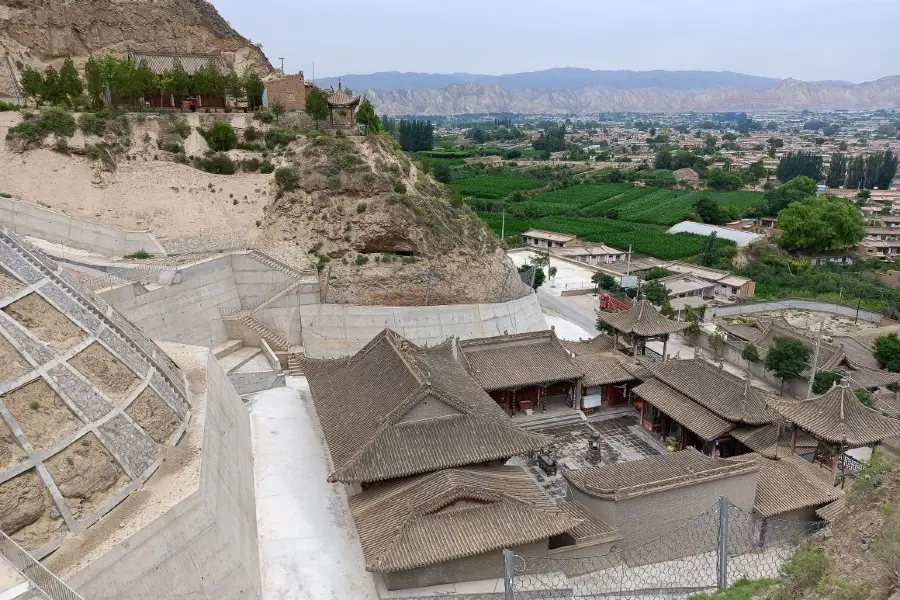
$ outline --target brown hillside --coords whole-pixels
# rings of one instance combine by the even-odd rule
[[[66,0],[0,0],[0,56],[7,55],[14,64],[18,59],[33,66],[57,65],[68,56],[81,65],[91,54],[109,53],[123,55],[130,50],[157,52],[210,54],[223,53],[225,60],[240,71],[248,67],[263,74],[272,71],[271,65],[261,50],[239,34],[218,13],[212,4],[203,0],[146,0],[125,2],[113,0],[70,1]]]

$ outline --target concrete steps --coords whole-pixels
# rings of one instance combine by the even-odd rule
[[[293,376],[305,376],[302,367],[299,361],[300,355],[296,353],[291,353],[288,357],[288,367],[287,374]]]
[[[275,349],[286,351],[290,349],[290,344],[286,338],[255,319],[249,315],[242,315],[239,320],[242,324],[265,340]]]
[[[243,340],[229,340],[214,348],[213,352],[216,359],[221,359],[233,353],[242,348],[244,343]]]
[[[586,422],[586,416],[579,410],[570,410],[563,412],[543,413],[537,413],[533,415],[517,416],[513,418],[513,424],[528,431],[537,432],[555,428],[572,426]]]
[[[218,362],[228,374],[240,368],[258,356],[262,354],[262,349],[251,347],[243,347],[222,358],[218,358]]]
[[[289,265],[279,260],[262,250],[253,249],[249,254],[256,260],[272,269],[283,273],[295,279],[308,279],[316,274],[314,272],[300,269]]]

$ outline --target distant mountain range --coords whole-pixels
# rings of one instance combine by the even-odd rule
[[[500,112],[564,114],[586,114],[609,111],[683,112],[690,111],[813,109],[867,109],[900,107],[900,76],[858,84],[841,81],[806,82],[790,79],[780,80],[729,72],[683,71],[600,71],[572,68],[559,68],[541,71],[503,75],[482,75],[465,73],[441,74],[387,72],[319,79],[315,82],[322,87],[337,86],[338,80],[356,92],[368,95],[380,113],[397,114],[437,115]]]

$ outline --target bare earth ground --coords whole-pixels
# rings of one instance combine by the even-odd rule
[[[28,550],[35,550],[51,540],[65,533],[68,529],[52,501],[47,489],[35,471],[32,469],[0,484],[0,529],[7,531],[17,531],[11,537],[18,543]]]
[[[730,322],[739,322],[752,323],[759,319],[765,319],[779,316],[783,316],[790,324],[798,328],[807,330],[813,333],[818,333],[820,324],[824,322],[824,333],[828,335],[838,335],[843,336],[878,327],[877,323],[861,320],[855,323],[853,318],[834,314],[792,309],[753,314],[741,317],[727,318],[721,319]]]
[[[65,351],[83,340],[87,337],[87,333],[76,325],[36,293],[30,293],[2,309],[42,340],[58,351]]]
[[[73,366],[102,391],[106,396],[112,400],[120,402],[125,400],[129,392],[140,380],[134,373],[100,344],[95,342],[67,362]]]
[[[161,239],[191,236],[203,231],[251,231],[256,229],[255,222],[260,219],[269,194],[270,175],[240,173],[233,175],[212,175],[185,165],[159,160],[121,161],[114,172],[105,174],[109,181],[101,181],[86,158],[73,155],[66,156],[47,149],[35,149],[22,154],[9,151],[5,143],[0,143],[0,192],[8,193],[26,202],[124,229],[149,230]],[[18,113],[0,113],[0,139],[4,138],[9,125],[19,122]]]
[[[7,297],[12,295],[19,291],[24,285],[16,279],[1,270],[0,271],[0,297]]]
[[[177,416],[169,407],[151,388],[146,387],[138,396],[125,412],[158,444],[165,444],[173,434],[179,422]]]
[[[65,499],[67,506],[75,518],[80,518],[97,510],[111,495],[125,486],[129,480],[125,473],[92,432],[84,436],[45,462],[45,466]]]
[[[79,429],[81,423],[51,387],[42,379],[38,379],[9,393],[4,396],[4,403],[35,449],[45,449]]]
[[[0,381],[6,382],[14,379],[28,372],[31,368],[30,366],[14,347],[4,338],[0,337]]]
[[[8,426],[4,421],[0,421],[0,470],[4,470],[17,464],[26,458],[25,452],[18,444],[13,436],[11,431]]]

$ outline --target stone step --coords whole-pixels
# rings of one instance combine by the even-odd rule
[[[279,350],[290,350],[290,343],[280,334],[274,331],[247,314],[240,318],[240,322],[266,340],[270,345]]]
[[[302,367],[299,361],[300,355],[295,353],[291,353],[288,357],[288,374],[292,376],[305,376]]]
[[[514,424],[528,431],[536,432],[554,428],[576,425],[585,422],[586,420],[582,412],[574,410],[573,411],[564,413],[555,413],[539,416],[533,415],[524,420],[517,423],[515,417],[513,420]]]
[[[215,347],[214,352],[215,358],[220,359],[233,353],[242,347],[244,343],[243,340],[228,340],[228,341]]]

